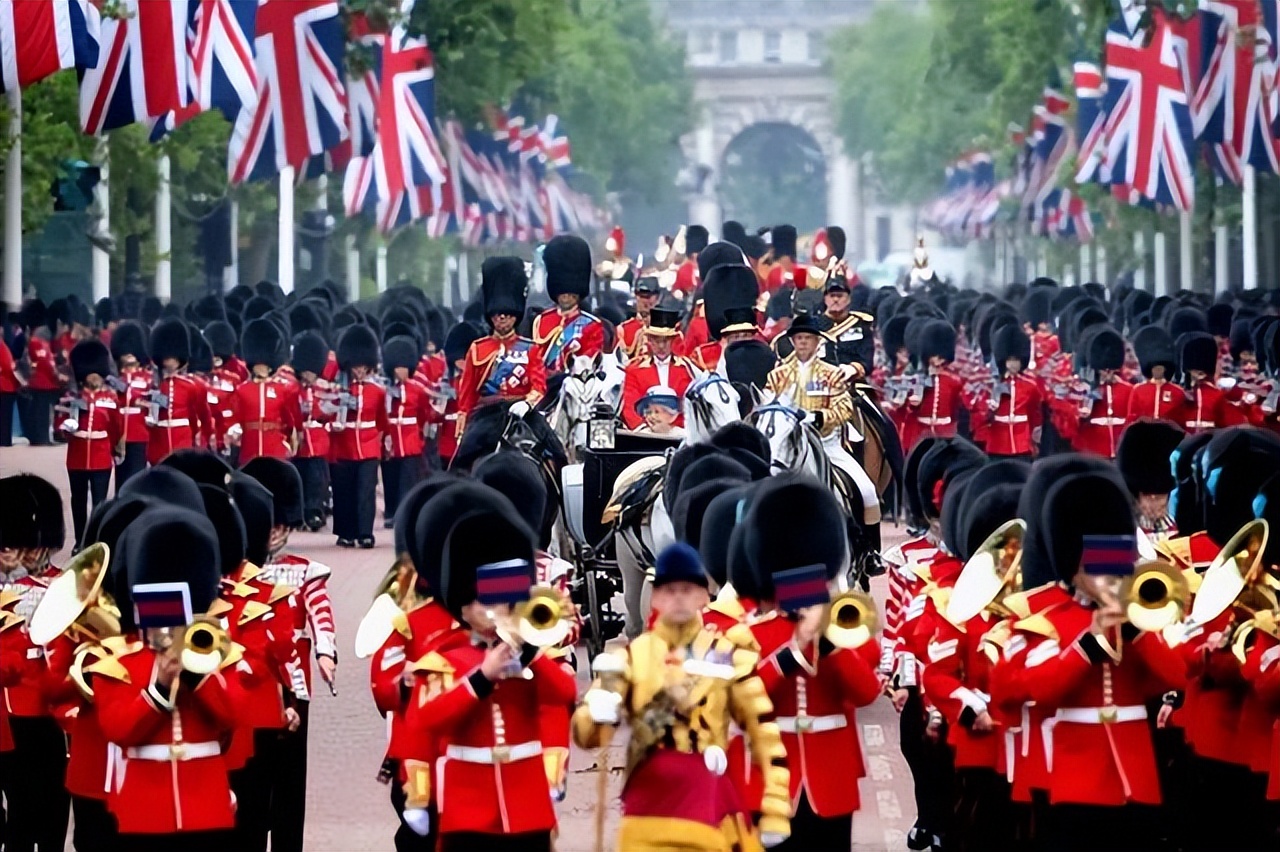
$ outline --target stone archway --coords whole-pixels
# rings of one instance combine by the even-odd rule
[[[750,124],[737,133],[726,144],[717,173],[719,201],[723,217],[751,223],[787,223],[795,225],[801,232],[811,231],[828,224],[825,197],[827,193],[827,156],[812,134],[795,124],[775,121]]]

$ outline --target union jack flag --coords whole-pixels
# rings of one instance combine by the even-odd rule
[[[355,43],[363,47],[367,64],[361,69],[355,69],[348,65],[346,77],[348,136],[335,146],[309,159],[305,171],[299,178],[312,179],[331,173],[366,168],[356,161],[371,155],[376,142],[378,122],[377,112],[381,89],[381,67],[385,33],[371,31],[364,14],[355,14],[350,21],[350,33]],[[367,201],[370,212],[375,202],[372,198]],[[366,202],[361,198],[357,206],[362,209]]]
[[[1078,151],[1075,182],[1110,184],[1110,169],[1105,158],[1105,136],[1106,114],[1102,108],[1105,82],[1101,69],[1095,62],[1079,61],[1074,64],[1074,85],[1077,102]]]
[[[549,114],[544,121],[541,134],[542,138],[541,143],[547,165],[553,168],[562,169],[571,165],[571,151],[569,139],[565,133],[557,115]]]
[[[24,88],[60,70],[76,67],[89,68],[97,65],[99,53],[100,17],[98,10],[86,0],[36,3],[5,0],[0,5],[0,92]]]
[[[1121,21],[1119,31],[1114,23],[1107,33],[1106,60],[1108,115],[1108,159],[1113,169],[1112,181],[1131,189],[1132,195],[1184,211],[1192,209],[1194,201],[1193,134],[1183,61],[1175,43],[1175,33],[1162,8],[1152,8],[1153,25],[1149,42],[1144,45],[1130,33]]]
[[[1265,172],[1280,173],[1280,151],[1272,129],[1277,115],[1276,77],[1277,73],[1276,33],[1277,29],[1277,0],[1201,0],[1198,15],[1200,21],[1201,75],[1193,102],[1194,127],[1198,138],[1213,144],[1215,166],[1222,175],[1238,184],[1242,179],[1242,165],[1247,164]]]
[[[1073,145],[1073,139],[1064,117],[1070,105],[1068,100],[1058,87],[1056,80],[1044,88],[1041,102],[1033,110],[1029,171],[1024,204],[1033,211],[1044,201],[1048,193],[1055,187],[1058,168]]]
[[[240,111],[232,132],[228,166],[230,182],[235,183],[270,177],[289,165],[302,170],[310,158],[336,147],[350,135],[347,119],[347,95],[342,72],[344,37],[337,0],[264,0],[258,8],[256,26],[256,66],[259,77],[257,104]]]
[[[184,109],[188,105],[190,89],[190,66],[186,54],[187,0],[121,0],[125,16],[102,21],[98,62],[83,70],[80,82],[80,121],[83,133],[99,136],[106,131]]]

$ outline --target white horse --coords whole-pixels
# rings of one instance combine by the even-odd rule
[[[620,407],[625,373],[615,353],[602,353],[593,357],[576,355],[563,381],[558,402],[550,418],[552,426],[573,460],[578,459],[587,439],[587,425],[598,407],[605,406],[616,416]]]

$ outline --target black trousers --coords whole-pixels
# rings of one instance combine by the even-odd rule
[[[18,403],[18,411],[24,435],[32,446],[47,446],[52,444],[52,409],[60,397],[60,390],[33,390],[27,389],[19,394]]]
[[[537,832],[503,835],[467,832],[457,832],[442,835],[439,848],[440,852],[504,852],[552,852],[550,832]]]
[[[112,470],[109,468],[95,471],[69,470],[70,497],[76,547],[84,546],[82,540],[89,513],[107,498],[111,482]]]
[[[1035,459],[1032,453],[1018,454],[1002,454],[988,453],[988,458],[993,461],[1009,459],[1026,461],[1030,463]]]
[[[927,718],[919,690],[912,688],[900,718],[900,739],[901,751],[912,772],[917,814],[917,827],[942,837],[950,820],[954,774],[951,748],[947,745],[944,727],[937,741],[930,741],[925,735]]]
[[[68,827],[70,798],[63,785],[67,761],[66,740],[61,730],[51,717],[29,717],[11,716],[9,720],[15,745],[14,750],[0,756],[0,783],[9,807],[4,852],[62,852]]]
[[[1009,789],[1004,777],[987,768],[962,768],[956,767],[952,823],[946,834],[946,842],[948,850],[973,850],[1006,849],[1010,847],[1013,835],[1009,812]]]
[[[1040,848],[1053,852],[1133,852],[1153,849],[1153,842],[1158,835],[1158,807],[1142,805],[1129,805],[1117,807],[1057,804],[1049,808],[1050,831],[1046,833]],[[1218,846],[1223,850],[1232,848],[1228,846]],[[1216,818],[1214,822],[1224,821]]]
[[[438,814],[433,804],[429,809],[430,817],[429,833],[425,836],[419,835],[406,825],[402,817],[405,807],[407,797],[402,784],[393,778],[390,787],[391,802],[399,820],[399,825],[394,837],[395,848],[397,852],[434,852],[437,848],[437,832]]]
[[[772,849],[776,852],[813,852],[818,849],[827,852],[848,852],[852,847],[852,813],[831,817],[821,817],[814,812],[808,800],[807,794],[802,793],[791,821],[791,832],[787,840]]]
[[[269,821],[272,852],[302,852],[306,809],[308,728],[309,722],[309,701],[300,701],[294,706],[301,718],[299,729],[292,733],[282,733],[276,748],[275,759],[271,766],[272,792]]]
[[[1266,790],[1265,778],[1250,771],[1249,767],[1196,756],[1192,759],[1191,773],[1195,786],[1195,808],[1202,818],[1189,822],[1192,842],[1187,847],[1198,852],[1226,849],[1248,852],[1274,849],[1274,826],[1267,825]],[[1231,816],[1224,819],[1204,819],[1209,814]]]
[[[303,489],[304,519],[309,523],[316,519],[323,523],[325,501],[327,493],[328,463],[324,458],[295,458],[291,460],[298,472],[302,481]]]
[[[366,460],[362,461],[338,461],[332,467],[334,516],[333,531],[339,538],[355,539],[372,537],[376,505],[376,488],[378,473],[378,460]]]
[[[389,458],[381,462],[384,503],[383,517],[387,520],[394,519],[401,497],[426,476],[426,465],[421,455],[407,457]]]
[[[242,848],[235,845],[233,831],[213,831],[211,832],[186,832],[171,834],[141,835],[121,835],[118,849],[122,852],[230,852]]]
[[[277,760],[281,741],[279,729],[259,729],[254,732],[254,753],[244,766],[230,774],[231,786],[236,798],[236,824],[232,836],[235,844],[226,848],[244,852],[266,852],[271,824],[273,789],[273,766]]]
[[[115,493],[118,497],[122,485],[135,475],[142,472],[147,466],[146,458],[147,442],[125,442],[124,458],[115,466]]]
[[[72,795],[71,804],[74,816],[73,845],[76,852],[120,852],[120,843],[116,818],[109,811],[104,800]]]
[[[14,393],[0,393],[0,447],[8,447],[12,446],[13,423],[18,394]]]

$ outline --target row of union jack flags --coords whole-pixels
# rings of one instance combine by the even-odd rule
[[[925,211],[928,223],[962,237],[988,234],[1000,201],[1011,196],[1019,201],[1019,220],[1030,222],[1032,234],[1086,240],[1093,234],[1088,207],[1073,190],[1074,185],[1100,184],[1125,203],[1163,210],[1191,211],[1194,207],[1196,165],[1209,168],[1219,181],[1240,185],[1246,165],[1264,173],[1280,174],[1280,0],[1201,0],[1193,14],[1185,19],[1152,5],[1148,25],[1140,28],[1136,16],[1115,18],[1107,28],[1101,63],[1087,59],[1074,62],[1075,123],[1067,122],[1071,102],[1051,83],[1034,111],[1028,132],[1017,127],[1013,139],[1017,151],[1013,180],[993,206],[990,199],[1002,187],[984,167],[975,168],[970,154],[950,166],[946,189]],[[1074,171],[1066,173],[1073,152]]]
[[[598,215],[588,198],[569,189],[561,172],[571,164],[568,138],[554,115],[538,125],[513,112],[495,109],[483,145],[460,131],[441,142],[435,110],[434,60],[426,38],[396,24],[389,32],[373,32],[360,18],[352,21],[350,34],[369,58],[368,67],[347,68],[347,37],[337,0],[120,0],[118,14],[100,15],[101,0],[0,1],[0,89],[23,88],[60,70],[75,68],[80,82],[80,121],[83,132],[95,136],[133,123],[145,123],[157,140],[202,111],[218,110],[233,124],[226,168],[231,184],[271,178],[292,167],[302,178],[341,171],[348,215],[370,216],[384,233],[420,220],[435,234],[460,233],[469,242],[540,239],[561,231],[594,225]],[[400,0],[401,19],[407,21],[416,0]]]

